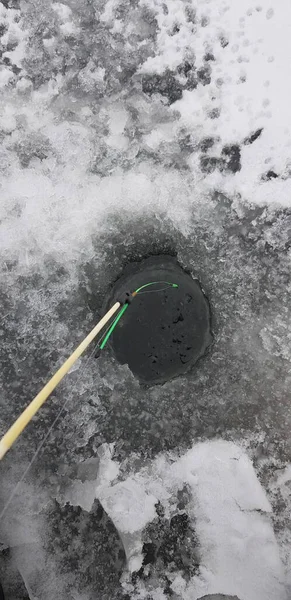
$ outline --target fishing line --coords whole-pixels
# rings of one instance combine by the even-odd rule
[[[129,305],[127,304],[125,304],[120,311],[114,321],[105,337],[101,345],[100,344],[100,349],[103,350],[109,338],[113,332],[116,326]]]
[[[98,341],[96,345],[96,346],[95,350],[99,349],[102,341],[107,334],[110,329],[116,318],[117,317],[113,317],[107,328],[106,328],[104,332]]]
[[[164,291],[170,288],[168,287],[170,286],[167,286],[160,289],[156,290],[147,290],[139,292],[138,293],[137,295],[139,296],[144,294],[153,293],[158,293],[162,291]]]
[[[143,285],[133,292],[132,296],[134,297],[147,293],[157,293],[165,290],[170,287],[174,288],[178,288],[178,284],[170,282],[164,281],[154,281]],[[117,316],[114,320],[108,332],[105,336],[103,341],[100,345],[100,349],[103,350],[108,340],[112,334],[116,326],[123,315],[129,304],[125,304],[121,309]],[[141,291],[148,287],[158,284],[167,284],[167,286],[163,288],[155,290],[149,290]]]
[[[31,460],[22,475],[20,479],[11,493],[5,505],[0,514],[0,522],[8,509],[10,505],[21,485],[45,444],[57,423],[68,404],[71,397],[69,396],[63,405],[60,409],[44,437],[37,448],[31,459]],[[83,369],[83,372],[93,355],[96,350],[96,345],[93,350],[89,356],[86,360]],[[82,373],[80,373],[74,385],[72,390],[72,394],[74,393],[81,378]]]

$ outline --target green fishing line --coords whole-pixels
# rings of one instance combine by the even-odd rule
[[[129,305],[126,303],[121,309],[117,316],[103,340],[100,346],[101,351],[105,346],[108,340],[125,311],[128,307]]]
[[[152,285],[158,284],[161,283],[166,284],[171,287],[177,288],[178,286],[178,284],[170,283],[172,282],[162,281],[155,281],[153,282],[152,282],[145,284],[136,290],[135,291],[136,294],[140,292],[143,289]],[[157,291],[157,292],[162,290],[154,290]]]
[[[111,326],[100,345],[100,349],[103,350],[108,340],[113,332],[115,328],[122,316],[125,312],[129,305],[127,302],[121,309],[113,322]],[[135,290],[134,294],[138,294],[142,290],[150,286],[162,283],[174,288],[178,288],[178,284],[173,283],[165,281],[155,281],[143,285],[136,290]],[[163,290],[154,290],[157,292]]]

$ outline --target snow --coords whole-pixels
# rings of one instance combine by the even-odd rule
[[[13,77],[13,75],[8,68],[2,67],[1,66],[0,75],[0,87],[2,88],[8,85],[11,80]]]
[[[156,514],[155,507],[157,500],[153,495],[148,493],[132,480],[128,479],[126,482],[115,485],[113,490],[108,493],[104,490],[98,493],[98,497],[103,505],[106,511],[113,516],[113,521],[119,531],[126,533],[133,533],[142,529],[147,523],[153,519]]]
[[[217,172],[206,176],[201,184],[195,156],[189,159],[193,184],[189,184],[188,199],[195,187],[203,199],[213,187],[231,195],[240,194],[244,200],[251,202],[289,204],[290,180],[282,175],[282,179],[260,182],[259,178],[268,168],[282,173],[288,169],[290,143],[288,138],[290,118],[290,79],[282,74],[288,72],[288,49],[290,42],[288,26],[280,32],[280,37],[273,35],[284,17],[288,23],[291,19],[290,4],[283,1],[273,14],[266,9],[259,11],[255,9],[249,15],[246,8],[236,2],[229,7],[218,8],[217,2],[209,2],[205,10],[203,2],[197,4],[197,19],[207,16],[210,22],[209,27],[194,28],[190,21],[186,32],[181,28],[177,36],[170,36],[170,29],[175,23],[186,24],[186,14],[181,3],[173,2],[168,5],[168,15],[162,17],[163,3],[149,4],[157,16],[160,28],[158,39],[159,54],[155,57],[157,64],[148,59],[141,70],[161,72],[165,67],[174,68],[167,48],[161,39],[174,40],[184,56],[194,43],[197,67],[201,67],[202,53],[210,44],[216,58],[212,68],[212,82],[219,76],[224,82],[223,88],[218,88],[214,82],[209,86],[199,86],[191,91],[184,91],[182,99],[173,104],[171,109],[180,112],[179,127],[186,126],[196,139],[210,135],[220,136],[219,148],[226,143],[241,142],[251,131],[263,127],[262,135],[254,144],[243,147],[241,153],[241,170],[232,177]],[[156,201],[149,181],[155,176],[159,199],[164,193],[162,189],[164,182],[163,173],[145,173],[147,194],[137,194],[134,207],[129,199],[136,191],[132,178],[135,168],[130,174],[122,173],[116,186],[123,190],[120,198],[115,197],[116,181],[114,173],[103,183],[88,173],[96,148],[92,138],[93,131],[89,122],[54,124],[54,114],[48,109],[49,89],[40,90],[24,103],[22,109],[31,129],[46,135],[51,145],[50,156],[25,173],[12,171],[13,188],[9,176],[4,185],[5,205],[8,206],[12,193],[14,202],[21,201],[17,196],[23,189],[34,188],[37,195],[42,187],[38,227],[47,213],[46,205],[54,199],[63,198],[64,211],[72,222],[68,228],[61,213],[57,216],[58,228],[65,245],[71,247],[72,236],[78,235],[79,213],[83,211],[85,231],[88,224],[85,214],[94,210],[97,218],[122,201],[128,210],[148,209]],[[129,148],[128,139],[123,133],[127,118],[125,108],[113,106],[108,111],[110,134],[104,139],[109,148],[118,153],[115,160]],[[173,146],[178,123],[173,125],[160,124],[144,136],[145,146],[156,149],[165,141]],[[92,60],[78,76],[81,83],[84,79],[85,91],[103,82],[104,70],[99,67],[94,71]],[[71,9],[64,4],[54,3],[53,8],[62,22],[68,22],[72,15]],[[205,109],[218,105],[222,111],[217,119],[205,119]],[[3,85],[7,86],[13,75],[8,68],[1,70]],[[225,49],[220,46],[219,39],[226,30],[229,42]],[[184,185],[185,178],[175,173],[176,187]],[[249,62],[238,63],[239,51],[246,53]],[[246,79],[243,84],[238,84],[242,63]],[[40,228],[41,239],[45,242],[41,251],[48,253],[47,241]],[[23,223],[20,219],[20,229],[26,231],[25,213]],[[12,127],[5,117],[4,131]],[[13,108],[9,106],[4,109],[10,111],[13,125]],[[15,142],[23,135],[21,129],[15,137]],[[111,191],[111,199],[107,199],[105,188]],[[21,91],[27,84],[20,83],[17,88]],[[179,63],[183,59],[173,49]],[[56,231],[53,219],[50,230]],[[166,209],[160,201],[160,212]],[[184,41],[184,46],[180,46],[180,36]],[[60,92],[58,85],[53,95]],[[188,220],[186,209],[183,220]],[[77,215],[74,220],[69,213]],[[266,111],[262,105],[268,103]],[[15,238],[21,242],[17,232]],[[268,62],[271,55],[274,62]],[[83,181],[86,172],[85,187]],[[197,187],[197,179],[201,187]]]
[[[174,459],[173,455],[160,456],[137,473],[132,474],[123,481],[107,485],[101,492],[97,486],[97,496],[112,519],[121,535],[125,533],[132,535],[133,545],[128,535],[129,557],[134,553],[136,539],[145,525],[157,517],[155,506],[159,500],[171,516],[177,511],[177,491],[187,483],[191,489],[189,513],[196,527],[201,549],[200,574],[186,583],[178,574],[171,586],[173,590],[180,593],[183,600],[196,600],[202,596],[216,593],[236,595],[242,600],[265,600],[269,598],[285,599],[284,574],[280,559],[278,545],[273,531],[271,518],[272,508],[258,480],[250,460],[241,448],[232,443],[219,441],[195,444],[184,456]],[[130,568],[136,564],[129,561]]]
[[[290,474],[290,320],[291,74],[291,1],[249,0],[245,3],[238,0],[140,0],[132,4],[122,0],[49,2],[29,0],[24,3],[0,3],[0,223],[1,379],[2,395],[0,428],[3,433],[54,369],[94,323],[108,289],[129,260],[140,260],[146,253],[176,252],[180,262],[200,279],[212,305],[215,345],[196,373],[151,390],[141,390],[128,370],[107,354],[99,363],[82,360],[3,464],[3,503],[60,406],[69,396],[71,404],[45,453],[41,455],[16,504],[11,506],[4,529],[5,544],[17,547],[28,541],[36,546],[31,559],[15,551],[15,558],[33,598],[58,597],[36,576],[34,563],[39,551],[42,565],[50,564],[50,579],[60,591],[60,600],[70,597],[90,598],[95,594],[83,580],[74,586],[74,568],[67,572],[69,558],[59,567],[59,555],[52,552],[50,521],[54,501],[63,509],[81,507],[79,530],[100,501],[121,538],[127,559],[120,582],[133,598],[167,598],[158,563],[155,576],[130,578],[143,568],[144,539],[150,539],[149,526],[159,524],[158,503],[163,507],[165,522],[180,513],[177,496],[185,484],[191,492],[186,511],[199,539],[199,570],[189,575],[171,561],[165,567],[170,588],[182,600],[196,600],[205,594],[236,594],[240,600],[282,600],[291,595]]]
[[[242,149],[242,170],[233,178],[227,178],[218,174],[209,177],[209,185],[214,185],[230,195],[240,193],[245,200],[261,203],[278,203],[288,206],[290,197],[290,180],[279,181],[277,186],[271,181],[266,184],[260,184],[259,177],[268,168],[281,172],[288,167],[290,159],[290,124],[291,118],[289,98],[291,91],[291,81],[287,74],[289,70],[291,8],[288,0],[283,1],[273,9],[267,5],[261,7],[254,2],[248,6],[237,0],[230,3],[212,1],[206,3],[202,1],[195,4],[196,24],[189,22],[182,2],[167,2],[168,14],[164,15],[163,2],[153,2],[149,4],[154,11],[160,27],[158,38],[159,53],[148,59],[140,71],[162,73],[165,68],[175,69],[186,58],[200,69],[203,65],[203,56],[207,50],[214,54],[215,60],[211,65],[211,85],[183,92],[183,97],[172,106],[180,112],[182,124],[192,131],[194,136],[208,135],[219,136],[221,143],[233,143],[244,139],[248,132],[263,128],[263,134],[255,146],[247,146]],[[207,112],[218,107],[220,115],[214,119],[207,119]],[[197,27],[197,23],[204,18],[210,23],[205,27]],[[175,36],[172,32],[175,25],[180,28]],[[221,46],[221,38],[226,38],[227,46]],[[282,28],[283,20],[287,25]]]
[[[2,58],[5,60],[9,59],[10,62],[20,68],[22,62],[25,57],[26,43],[26,33],[19,22],[19,11],[11,9],[6,11],[4,6],[3,8],[2,17],[0,16],[1,19],[0,24],[4,29],[5,31],[1,38],[1,44],[4,50]],[[12,46],[12,51],[8,48]]]
[[[78,29],[72,21],[72,12],[70,8],[65,4],[56,2],[52,4],[52,8],[57,14],[60,20],[60,29],[64,36],[65,37],[69,36],[73,36],[78,33]]]

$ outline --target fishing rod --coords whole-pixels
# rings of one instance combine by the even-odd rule
[[[0,441],[0,459],[1,461],[7,452],[19,437],[25,428],[60,382],[91,343],[112,318],[116,315],[112,323],[102,336],[97,347],[103,350],[117,325],[134,298],[139,294],[150,292],[146,288],[159,284],[165,284],[169,287],[178,288],[178,284],[164,281],[154,281],[143,285],[132,292],[127,292],[122,300],[118,301],[114,304],[94,327],[90,333],[85,338],[62,365],[30,403],[4,435]],[[167,288],[161,288],[153,291],[159,292]]]

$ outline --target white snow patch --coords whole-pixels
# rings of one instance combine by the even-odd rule
[[[14,115],[14,111],[12,106],[7,104],[4,108],[4,111],[2,115],[0,115],[0,132],[1,130],[6,133],[10,133],[15,129],[17,125],[16,120]]]
[[[27,32],[21,27],[20,10],[8,9],[9,10],[4,10],[0,15],[0,25],[5,26],[5,32],[1,37],[1,44],[3,55],[3,59],[6,58],[10,60],[12,64],[17,65],[15,66],[20,67],[25,56],[27,36]],[[9,51],[8,47],[14,48]]]
[[[96,480],[97,490],[101,491],[114,481],[117,477],[119,473],[119,466],[117,462],[112,459],[113,454],[114,450],[114,444],[107,444],[103,443],[98,449],[98,454],[100,461],[98,470],[97,481]]]
[[[78,75],[78,79],[83,89],[88,92],[94,90],[95,87],[102,90],[105,73],[105,69],[100,67],[96,67],[96,66],[92,60],[89,60],[85,68],[80,71]]]
[[[49,37],[51,38],[44,38],[43,40],[43,44],[45,48],[49,50],[53,48],[57,43],[57,38],[53,37]]]
[[[118,0],[108,0],[105,4],[103,13],[100,16],[100,20],[105,23],[108,24],[113,23],[114,19],[114,11],[115,9],[118,5]]]
[[[166,68],[175,69],[182,61],[186,53],[192,54],[191,50],[194,45],[194,37],[198,33],[192,22],[188,21],[185,9],[185,3],[181,0],[167,0],[166,7],[166,15],[165,12],[165,3],[161,0],[143,0],[143,4],[148,7],[154,12],[159,28],[157,38],[157,54],[153,57],[149,57],[140,69],[140,72],[149,72],[154,71],[161,74]],[[179,28],[174,36],[173,33],[175,27]]]
[[[60,20],[60,27],[61,31],[65,37],[68,36],[73,36],[78,33],[78,29],[72,20],[72,11],[69,6],[62,3],[53,3],[52,6],[53,9],[57,14]]]
[[[156,168],[154,172],[149,165],[144,164],[127,173],[118,173],[103,179],[90,172],[95,150],[96,141],[90,128],[81,124],[65,122],[57,123],[48,109],[45,99],[49,90],[40,90],[32,94],[27,103],[23,102],[22,114],[29,132],[39,132],[46,137],[52,148],[49,159],[32,163],[30,169],[12,168],[1,181],[1,209],[2,225],[0,254],[10,260],[14,256],[19,262],[19,269],[27,270],[25,250],[31,256],[30,270],[46,256],[55,255],[63,263],[83,260],[85,252],[88,258],[94,254],[91,244],[92,236],[101,231],[103,220],[118,207],[123,206],[123,210],[134,216],[146,212],[149,216],[160,212],[176,222],[178,207],[179,209],[179,228],[187,233],[191,206],[189,199],[193,193],[192,188],[198,190],[192,175],[188,179],[177,171],[165,173],[163,168]],[[21,206],[21,215],[12,221],[4,217],[10,214],[11,206],[16,204]],[[119,132],[127,122],[123,112]],[[179,196],[179,207],[174,202]],[[118,132],[117,137],[124,135]],[[14,142],[18,140],[16,133]]]
[[[3,88],[8,85],[10,81],[14,78],[14,74],[13,73],[9,68],[1,66],[0,69],[0,89]]]
[[[23,77],[18,81],[16,87],[18,92],[23,93],[32,88],[32,84],[30,80]]]
[[[78,33],[78,30],[74,23],[73,23],[70,21],[66,21],[65,23],[61,24],[60,28],[62,32],[65,37],[73,36]]]
[[[108,122],[110,131],[110,135],[106,139],[107,144],[111,147],[122,150],[128,146],[128,142],[127,138],[123,135],[124,131],[128,118],[127,112],[122,105],[116,105],[111,107],[108,116]]]
[[[222,144],[242,143],[247,136],[260,128],[264,130],[261,138],[251,145],[242,148],[242,168],[234,177],[216,172],[207,177],[209,186],[230,195],[240,194],[246,201],[264,204],[290,206],[291,180],[290,176],[274,181],[262,181],[262,175],[271,169],[280,175],[290,168],[291,108],[289,100],[291,93],[291,78],[289,64],[289,57],[291,53],[291,5],[289,0],[283,0],[273,8],[267,4],[259,5],[256,0],[250,0],[247,6],[239,0],[234,0],[228,4],[222,0],[198,0],[195,4],[172,0],[168,0],[166,15],[164,0],[144,0],[145,4],[153,11],[158,22],[157,52],[144,63],[140,69],[142,73],[163,73],[167,69],[174,70],[186,60],[195,64],[196,70],[205,66],[204,57],[207,52],[211,52],[215,59],[207,63],[211,70],[211,83],[207,85],[198,84],[196,88],[190,91],[184,90],[182,98],[172,105],[172,110],[180,112],[180,125],[193,132],[194,139],[210,136],[220,137]],[[193,23],[188,17],[187,8],[192,10],[195,15]],[[217,118],[209,118],[212,109],[217,109]]]
[[[101,489],[97,487],[96,494],[106,511],[111,517],[118,531],[125,533],[133,533],[142,530],[146,524],[155,518],[156,514],[155,505],[157,502],[157,498],[147,491],[146,487],[140,484],[133,478],[129,478],[124,482],[120,482],[109,488],[102,486]]]
[[[284,574],[271,521],[271,506],[257,478],[252,465],[244,451],[233,443],[221,441],[199,443],[183,456],[174,460],[173,455],[161,455],[141,471],[131,474],[126,480],[96,490],[97,495],[120,533],[127,535],[127,548],[130,558],[134,553],[137,565],[141,565],[142,557],[137,555],[141,548],[141,530],[156,517],[155,505],[158,500],[165,506],[167,516],[175,513],[177,491],[186,484],[192,489],[192,499],[186,510],[193,521],[200,544],[201,561],[199,574],[186,583],[178,573],[173,582],[173,591],[179,593],[184,600],[196,600],[204,595],[218,593],[236,595],[242,600],[285,600]]]

